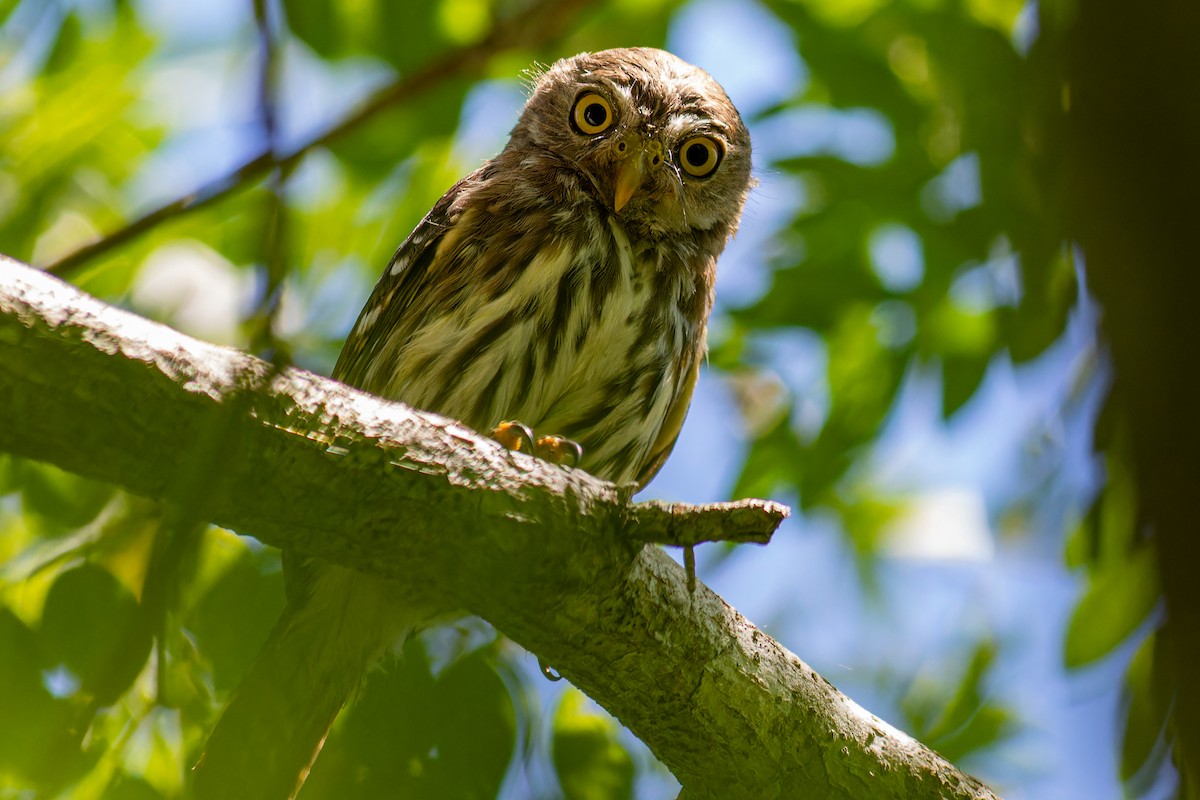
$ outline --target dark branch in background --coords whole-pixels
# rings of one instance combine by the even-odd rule
[[[764,542],[784,514],[778,505],[754,501],[703,508],[661,503],[629,504],[629,490],[510,451],[450,420],[409,410],[298,369],[277,369],[240,351],[208,345],[98,301],[50,276],[0,257],[0,419],[0,449],[123,486],[146,497],[168,497],[194,463],[191,446],[211,435],[213,419],[232,426],[220,437],[222,469],[189,500],[205,518],[269,543],[396,580],[405,597],[423,593],[432,604],[475,612],[548,663],[626,724],[680,780],[692,800],[871,797],[913,800],[995,800],[990,790],[911,738],[862,709],[701,584],[689,594],[683,570],[648,539],[690,543],[720,537]]]
[[[286,244],[287,210],[285,195],[287,172],[283,167],[275,166],[268,180],[268,192],[264,202],[264,224],[262,228],[262,265],[259,271],[259,300],[250,320],[252,327],[251,350],[278,364],[284,364],[290,361],[286,353],[280,352],[280,343],[275,336],[274,327],[281,302],[286,269],[285,248]],[[259,59],[257,104],[262,137],[271,160],[278,162],[278,107],[277,103],[278,61],[274,30],[278,14],[277,5],[271,0],[252,0],[258,37]]]
[[[1101,326],[1111,346],[1115,380],[1106,415],[1110,430],[1098,433],[1112,451],[1114,419],[1131,444],[1139,533],[1154,539],[1167,611],[1155,674],[1172,677],[1174,696],[1168,735],[1175,737],[1174,762],[1180,773],[1179,797],[1194,797],[1200,784],[1200,683],[1195,677],[1200,657],[1200,581],[1195,580],[1200,551],[1196,520],[1196,490],[1200,482],[1200,374],[1195,361],[1200,342],[1196,318],[1200,287],[1197,250],[1197,188],[1200,184],[1200,98],[1194,85],[1200,66],[1196,42],[1200,27],[1200,5],[1193,0],[1176,0],[1135,6],[1113,0],[1080,3],[1068,43],[1067,81],[1070,91],[1067,147],[1071,169],[1066,200],[1072,233],[1084,247],[1088,284],[1102,305]]]
[[[46,266],[45,271],[68,278],[90,261],[140,236],[166,221],[203,208],[247,186],[276,167],[288,172],[311,149],[324,146],[355,130],[384,109],[412,98],[455,77],[474,73],[497,53],[516,47],[540,45],[560,35],[577,13],[597,0],[538,0],[516,15],[496,21],[487,35],[475,44],[456,48],[378,91],[355,111],[326,131],[285,154],[274,156],[268,149],[249,159],[238,168],[194,191],[158,207],[124,226]]]
[[[147,571],[142,606],[156,636],[157,681],[158,702],[169,707],[175,700],[166,695],[171,683],[160,679],[168,674],[168,662],[172,649],[178,645],[177,626],[173,618],[179,606],[180,573],[186,563],[194,562],[207,522],[201,505],[195,501],[211,492],[239,413],[245,413],[246,396],[233,396],[224,414],[212,417],[210,435],[195,438],[189,449],[191,459],[184,472],[186,479],[176,481],[166,497],[166,512],[162,519],[160,535],[155,537],[152,566]],[[262,254],[259,276],[259,299],[249,319],[251,348],[278,368],[290,363],[290,354],[274,336],[274,325],[279,310],[286,270],[284,254],[286,207],[284,192],[286,177],[282,168],[277,167],[271,171],[263,207]],[[259,41],[258,105],[261,134],[271,159],[276,159],[278,127],[276,93],[278,67],[272,29],[272,0],[252,0]]]

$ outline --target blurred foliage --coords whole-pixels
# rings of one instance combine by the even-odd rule
[[[339,729],[313,770],[302,795],[307,798],[448,797],[489,798],[496,797],[515,749],[518,717],[500,671],[512,678],[513,674],[495,661],[499,651],[495,644],[467,652],[436,674],[424,642],[412,639],[392,668],[378,671],[370,677],[358,703],[339,719]]]
[[[1055,42],[1040,36],[1024,56],[1016,50],[1010,34],[1018,5],[997,25],[995,9],[982,19],[952,4],[886,4],[849,18],[842,4],[778,3],[769,6],[795,33],[812,76],[805,92],[764,116],[767,123],[806,108],[870,109],[883,115],[895,144],[891,156],[880,163],[856,163],[824,153],[788,159],[778,166],[802,179],[810,200],[800,208],[786,235],[796,240],[777,255],[770,289],[755,303],[734,313],[736,332],[715,346],[719,363],[730,366],[745,361],[754,330],[800,324],[823,333],[828,351],[831,407],[820,431],[810,443],[767,435],[754,443],[737,494],[770,494],[779,480],[759,463],[786,464],[786,483],[793,485],[806,505],[827,504],[855,454],[875,438],[913,360],[941,365],[944,415],[952,415],[973,395],[993,358],[1001,352],[1020,362],[1036,356],[1058,338],[1075,293],[1073,265],[1065,256],[1060,230],[1045,223],[1054,210],[1055,152],[1061,124],[1061,84],[1053,68]],[[922,275],[897,287],[872,259],[872,238],[891,229],[914,234],[919,241]],[[954,286],[976,271],[988,286],[977,303],[964,303]],[[1006,292],[1003,283],[1013,253],[1019,254],[1018,286]],[[887,321],[901,314],[912,329],[899,335],[888,330]]]
[[[632,796],[634,768],[632,760],[617,737],[617,727],[610,717],[588,710],[586,698],[578,691],[569,690],[562,695],[554,720],[553,757],[566,800],[618,800]]]
[[[995,659],[996,647],[993,642],[980,642],[970,655],[957,685],[947,684],[942,674],[915,677],[902,699],[902,710],[910,724],[913,735],[953,762],[959,763],[972,754],[985,751],[1011,734],[1015,724],[1011,713],[988,697],[987,680]]]
[[[995,363],[1031,361],[1057,340],[1080,287],[1059,209],[1065,88],[1059,72],[1069,3],[1022,4],[1013,0],[770,0],[764,6],[794,39],[809,73],[801,90],[747,120],[786,134],[809,112],[866,114],[891,137],[887,153],[865,157],[839,142],[762,163],[802,187],[803,200],[770,249],[769,288],[714,326],[711,361],[757,417],[735,495],[798,495],[805,508],[830,510],[843,521],[856,551],[869,560],[893,509],[854,478],[896,405],[906,376],[918,368],[940,373],[944,416],[964,408]],[[276,554],[215,528],[181,556],[172,592],[152,591],[173,533],[157,508],[56,469],[0,456],[0,795],[137,798],[175,797],[207,730],[283,606],[283,583]],[[162,2],[8,0],[0,3],[0,253],[45,265],[161,203],[217,178],[263,148],[252,98],[258,60],[251,3],[226,7],[219,20],[193,10],[173,26],[163,23]],[[358,705],[340,719],[301,797],[493,797],[504,784],[514,796],[632,797],[636,762],[610,722],[568,691],[550,721],[552,748],[542,741],[528,677],[504,642],[466,635],[411,639],[400,659],[370,676]],[[302,365],[327,370],[381,264],[444,190],[475,164],[455,163],[455,136],[475,79],[511,80],[532,64],[582,50],[634,44],[663,45],[681,2],[608,0],[575,19],[563,38],[493,52],[474,76],[451,79],[307,152],[286,175],[287,287],[276,327]],[[354,98],[485,36],[493,23],[523,8],[517,0],[445,0],[424,4],[371,0],[281,0],[286,26],[279,33],[287,143],[294,144],[336,122]],[[246,346],[264,261],[264,185],[251,183],[221,201],[169,220],[87,265],[74,279],[90,292],[207,338]],[[1152,544],[1138,533],[1135,493],[1118,440],[1103,437],[1109,486],[1067,541],[1067,561],[1088,585],[1065,635],[1065,663],[1073,668],[1095,664],[1154,626],[1159,594]],[[953,759],[984,756],[1019,725],[988,687],[998,643],[983,639],[964,651],[956,681],[917,675],[898,683],[894,697],[908,729]],[[1128,667],[1121,776],[1135,793],[1150,786],[1169,753],[1170,679],[1154,634],[1145,637]],[[779,389],[764,341],[778,330],[810,331],[825,350],[828,405],[817,425],[799,423],[801,398]],[[917,274],[896,275],[884,254],[890,241],[918,254]],[[197,296],[212,307],[195,316]]]

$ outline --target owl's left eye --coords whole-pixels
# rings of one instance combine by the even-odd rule
[[[607,130],[613,125],[614,117],[610,104],[603,96],[594,92],[588,92],[581,95],[576,101],[571,113],[571,122],[578,132],[587,135],[594,135],[602,133]]]
[[[707,177],[715,171],[723,154],[723,150],[718,142],[706,136],[695,136],[683,142],[678,151],[679,161],[684,171],[692,177],[701,178]]]

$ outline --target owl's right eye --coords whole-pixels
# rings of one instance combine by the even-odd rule
[[[593,92],[588,92],[581,95],[576,101],[571,113],[571,121],[574,128],[579,132],[585,135],[594,135],[602,133],[612,127],[615,119],[609,102],[600,94]]]

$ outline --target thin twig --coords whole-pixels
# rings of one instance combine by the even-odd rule
[[[486,36],[474,44],[457,48],[376,92],[356,110],[323,133],[303,143],[285,155],[274,158],[268,149],[258,153],[233,171],[188,194],[166,203],[111,233],[70,253],[45,267],[46,272],[69,278],[88,262],[138,237],[168,220],[202,208],[248,186],[250,182],[276,167],[288,171],[310,150],[324,146],[355,130],[382,110],[410,99],[454,77],[475,72],[498,52],[520,46],[536,46],[546,43],[561,33],[571,18],[598,0],[539,0],[517,15],[496,22]]]
[[[262,228],[262,266],[259,271],[260,292],[257,306],[251,317],[251,349],[277,365],[286,364],[289,359],[274,335],[274,326],[281,303],[286,267],[285,255],[287,219],[287,208],[285,190],[287,177],[283,168],[275,167],[268,178],[268,193],[264,203],[264,224]],[[258,109],[262,137],[273,162],[278,160],[278,118],[277,89],[278,65],[272,11],[276,7],[271,0],[252,0],[259,44]]]
[[[252,403],[253,391],[261,388],[266,376],[244,391],[232,393],[222,413],[214,416],[203,435],[181,439],[180,448],[186,455],[180,479],[173,484],[163,520],[155,540],[151,565],[147,572],[142,606],[159,645],[155,649],[158,701],[169,706],[175,701],[167,695],[171,683],[163,681],[173,645],[174,616],[178,610],[186,563],[194,562],[208,520],[200,510],[219,480],[224,454],[235,447],[236,419]],[[268,180],[269,190],[263,207],[262,265],[259,269],[260,296],[250,319],[252,349],[272,363],[271,375],[288,364],[288,354],[278,346],[273,327],[280,304],[285,268],[283,249],[286,208],[283,169],[275,167]],[[277,65],[271,14],[273,0],[252,0],[259,45],[258,110],[261,135],[271,160],[276,162],[278,129],[276,95]]]

